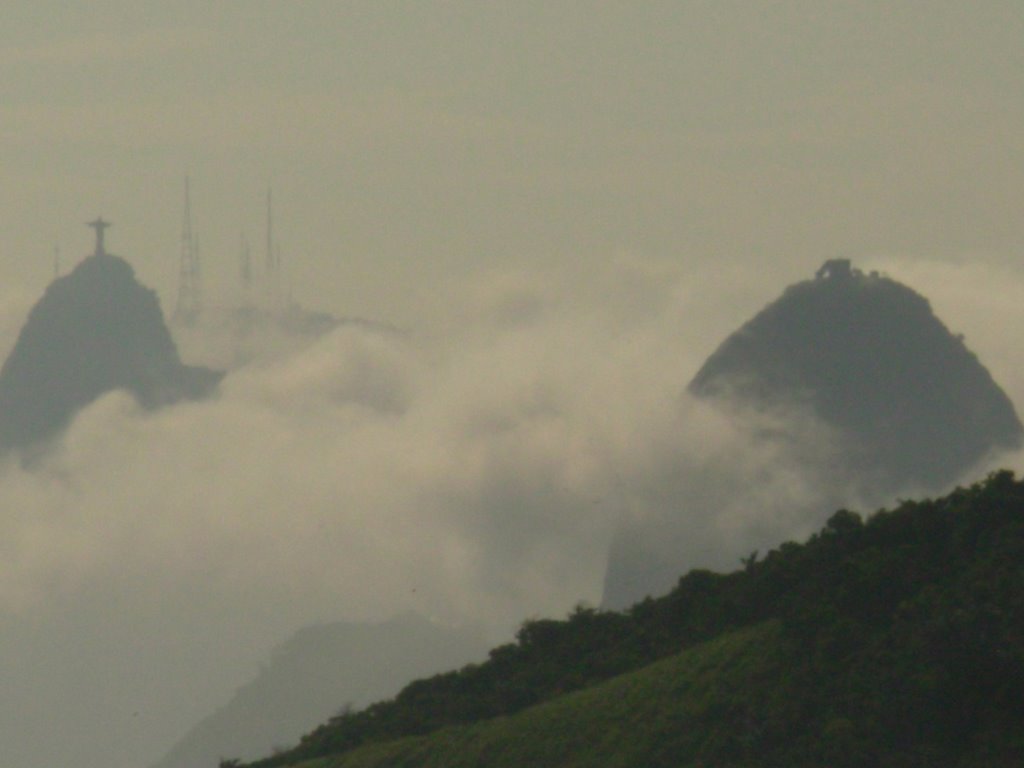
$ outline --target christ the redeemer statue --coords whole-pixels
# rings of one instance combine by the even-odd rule
[[[96,232],[96,243],[94,255],[99,256],[105,255],[104,240],[104,230],[112,225],[108,222],[104,221],[101,216],[91,222],[87,223],[87,226],[94,228]]]

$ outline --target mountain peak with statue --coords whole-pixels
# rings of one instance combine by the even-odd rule
[[[0,449],[27,448],[46,442],[67,427],[76,413],[102,395],[115,389],[130,392],[144,408],[153,409],[185,399],[201,398],[213,392],[223,374],[217,371],[183,364],[165,321],[156,292],[139,283],[129,262],[106,251],[104,232],[111,225],[100,217],[88,224],[97,232],[94,252],[79,263],[69,274],[55,278],[29,314],[14,347],[0,371]]]

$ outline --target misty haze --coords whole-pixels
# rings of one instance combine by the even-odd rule
[[[1024,248],[1024,7],[1006,0],[918,5],[815,3],[515,3],[182,3],[166,7],[80,0],[6,8],[0,38],[0,156],[3,160],[0,325],[0,764],[28,768],[200,768],[265,759],[282,767],[373,741],[357,714],[400,693],[430,715],[428,727],[402,710],[379,729],[390,740],[478,722],[458,697],[477,686],[504,693],[481,720],[558,702],[559,696],[607,679],[678,651],[661,623],[663,606],[720,589],[706,570],[752,579],[810,537],[802,596],[817,600],[813,549],[849,533],[878,508],[942,496],[1022,463]],[[726,600],[713,621],[685,625],[687,643],[726,641],[696,661],[710,670],[725,650],[783,647],[768,612],[753,621]],[[543,678],[569,661],[540,653],[569,615],[598,661],[575,677]],[[916,584],[902,620],[970,587]],[[836,745],[860,744],[846,716],[829,721]],[[524,693],[504,673],[522,663],[541,681]],[[1005,475],[992,476],[981,501],[1014,497]],[[1019,602],[985,613],[1019,623]],[[628,661],[593,650],[609,636]],[[641,683],[609,683],[623,702]]]

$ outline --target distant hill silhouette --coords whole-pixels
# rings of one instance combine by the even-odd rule
[[[814,279],[795,284],[732,335],[711,355],[689,385],[690,394],[713,401],[735,414],[777,413],[810,415],[832,430],[835,440],[828,467],[820,469],[824,482],[836,491],[826,504],[883,503],[899,492],[936,492],[946,489],[991,453],[1020,446],[1022,427],[1012,403],[960,337],[954,336],[933,313],[927,300],[906,286],[875,273],[864,275],[845,260],[827,261]],[[668,590],[679,572],[694,565],[668,543],[678,538],[671,515],[659,521],[621,531],[612,549],[605,587],[605,605],[623,606],[646,595]],[[801,430],[782,424],[783,438],[797,443],[802,437]]]
[[[70,274],[55,279],[31,311],[12,352],[0,371],[0,450],[27,447],[48,440],[65,428],[77,411],[108,391],[122,388],[132,393],[143,407],[154,408],[183,399],[199,398],[211,392],[223,374],[209,369],[183,365],[163,319],[156,293],[139,284],[130,265],[121,258],[100,252],[83,260]]]
[[[195,726],[154,768],[191,768],[216,765],[221,757],[255,759],[277,747],[294,745],[301,735],[347,706],[360,707],[395,694],[411,680],[486,657],[486,645],[475,633],[441,627],[411,612],[377,624],[341,622],[304,628],[274,652],[271,662],[257,678],[239,690],[228,704]]]

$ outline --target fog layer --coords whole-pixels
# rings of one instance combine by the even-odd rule
[[[682,392],[704,356],[732,329],[714,297],[728,294],[755,305],[762,300],[753,280],[632,261],[569,280],[560,272],[487,273],[452,288],[449,319],[420,334],[345,326],[286,354],[248,355],[252,362],[228,372],[218,398],[147,413],[123,392],[107,395],[82,412],[48,457],[29,471],[10,460],[0,476],[0,653],[10,674],[2,702],[5,750],[20,764],[127,765],[147,763],[249,677],[270,648],[304,623],[379,618],[410,609],[449,623],[482,623],[497,641],[528,616],[561,614],[580,601],[599,601],[609,542],[620,521],[673,515],[693,551],[693,565],[735,566],[740,555],[810,531],[831,511],[814,505],[824,494],[808,456],[827,452],[829,436],[819,425],[807,424],[801,455],[763,438]],[[1022,295],[1021,282],[969,270],[935,307],[954,331],[964,326],[982,357],[1002,339],[972,296],[997,284]],[[956,267],[908,265],[908,274]],[[1005,322],[1016,321],[1014,303],[1004,303]],[[54,739],[44,723],[61,724],[62,738]],[[224,351],[220,339],[204,362]]]

